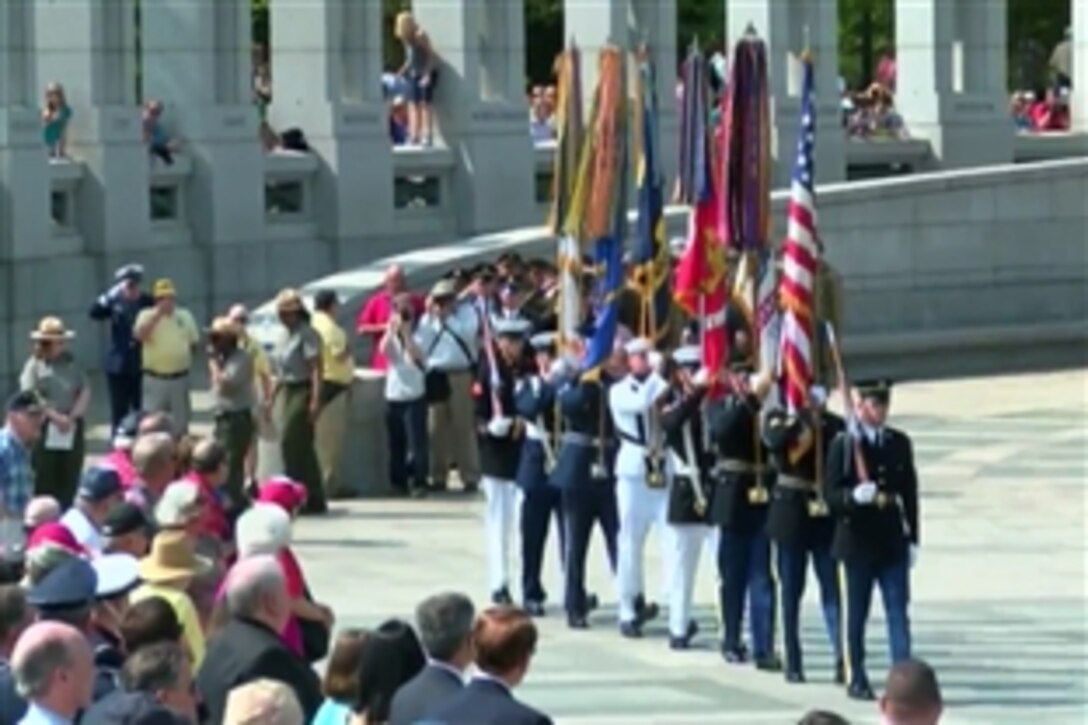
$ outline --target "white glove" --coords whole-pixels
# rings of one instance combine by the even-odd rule
[[[665,362],[665,358],[660,352],[653,350],[647,354],[647,361],[654,372],[662,373]]]
[[[691,381],[694,386],[698,388],[703,388],[708,387],[710,380],[710,374],[708,369],[704,367],[699,369],[692,377]]]
[[[566,378],[569,373],[570,367],[566,360],[562,358],[558,358],[551,363],[548,372],[548,381],[557,381]]]
[[[852,497],[857,504],[863,505],[867,505],[872,503],[876,497],[878,491],[876,484],[870,481],[865,481],[854,487],[852,493]]]
[[[909,548],[909,565],[912,570],[915,566],[918,558],[918,549],[917,545],[911,544]]]
[[[513,423],[512,419],[503,417],[504,418],[495,418],[489,421],[487,428],[488,433],[496,437],[504,437],[508,435]]]

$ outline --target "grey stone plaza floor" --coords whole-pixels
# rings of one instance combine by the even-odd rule
[[[916,653],[936,666],[948,705],[947,723],[1088,723],[1088,589],[1086,585],[1086,482],[1088,478],[1088,373],[1079,371],[901,385],[894,390],[893,422],[912,436],[920,470],[922,493],[922,548],[913,576],[912,620]],[[642,642],[621,640],[614,625],[614,591],[599,541],[591,553],[592,587],[605,601],[588,632],[569,632],[555,606],[539,623],[542,633],[537,656],[520,696],[567,724],[793,723],[810,707],[830,708],[858,723],[876,723],[874,705],[852,703],[832,683],[829,650],[817,619],[814,581],[810,581],[804,625],[809,685],[789,686],[780,677],[726,664],[717,655],[713,565],[704,552],[696,599],[702,633],[693,652],[669,652],[662,620],[652,624]],[[486,596],[481,502],[452,495],[427,501],[379,500],[339,504],[328,518],[299,522],[295,542],[315,593],[336,608],[340,626],[371,626],[387,617],[408,615],[423,596],[442,589],[463,589],[483,604]],[[883,680],[887,662],[880,599],[875,597],[869,635],[870,673],[876,686]],[[648,548],[651,593],[661,592],[656,540]],[[554,548],[549,549],[547,585],[555,597],[561,593]]]

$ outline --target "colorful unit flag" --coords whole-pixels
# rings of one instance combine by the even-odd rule
[[[813,383],[814,293],[819,251],[816,239],[816,216],[813,154],[816,128],[813,92],[813,67],[810,59],[805,58],[803,73],[801,126],[797,144],[797,158],[792,177],[790,197],[787,208],[787,232],[783,252],[783,272],[779,292],[782,309],[781,348],[780,354],[783,389],[786,407],[789,413],[796,414],[807,407],[809,390]]]
[[[631,262],[638,267],[636,290],[640,293],[642,329],[634,332],[658,342],[668,334],[671,301],[669,291],[670,269],[669,250],[666,239],[663,211],[663,182],[658,159],[659,140],[657,130],[658,107],[655,70],[648,58],[641,63],[639,95],[640,105],[640,134],[641,150],[639,162],[638,214],[636,232]]]

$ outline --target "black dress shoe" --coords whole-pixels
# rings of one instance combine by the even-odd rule
[[[876,699],[875,694],[868,683],[863,683],[859,684],[853,684],[848,687],[847,694],[850,699],[865,701],[872,701]]]
[[[742,664],[748,661],[748,654],[746,649],[742,645],[734,648],[722,648],[722,656],[725,661],[730,664]]]
[[[543,617],[545,613],[545,608],[543,602],[532,600],[528,600],[523,604],[523,609],[532,617]]]
[[[469,494],[474,494],[478,492],[479,484],[477,483],[465,483],[463,486],[464,493]]]
[[[657,618],[660,612],[659,607],[656,603],[651,602],[647,603],[641,594],[635,600],[634,606],[637,619],[641,624]]]
[[[637,621],[625,622],[620,622],[620,633],[623,637],[633,639],[642,637],[641,624]]]
[[[508,589],[504,587],[492,593],[491,598],[492,604],[499,605],[511,605],[513,601]]]
[[[679,637],[675,636],[670,636],[669,645],[671,650],[685,650],[690,648],[691,641],[697,634],[699,630],[697,623],[693,620],[691,620],[684,635]]]
[[[586,595],[586,605],[587,611],[594,611],[599,608],[600,602],[597,594],[591,593]]]
[[[581,630],[585,630],[589,628],[589,624],[587,619],[584,615],[578,614],[567,614],[567,624],[570,629]]]
[[[842,685],[846,684],[845,666],[842,660],[836,661],[834,679],[835,684]]]
[[[775,653],[761,657],[755,658],[755,668],[761,671],[772,672],[778,672],[782,670],[782,661]]]
[[[802,684],[806,681],[803,673],[799,670],[787,670],[785,674],[785,682],[792,684]]]

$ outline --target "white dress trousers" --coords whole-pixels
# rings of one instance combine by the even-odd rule
[[[667,537],[669,542],[670,555],[668,561],[670,576],[668,584],[669,620],[669,632],[674,637],[682,637],[686,635],[692,616],[693,593],[701,552],[711,535],[712,527],[700,524],[684,524],[682,525],[669,525]]]
[[[521,489],[512,481],[483,476],[481,480],[481,486],[486,498],[485,521],[485,532],[487,549],[489,590],[492,594],[509,586],[510,578],[511,541],[518,528],[518,518],[520,510]]]
[[[640,594],[646,595],[644,569],[644,552],[646,539],[653,526],[658,525],[660,534],[664,534],[668,503],[668,487],[650,488],[643,477],[618,476],[617,481],[617,500],[619,516],[617,590],[620,622],[630,622],[635,620],[634,600]],[[666,548],[666,537],[662,535],[663,561],[667,567],[669,559]]]

